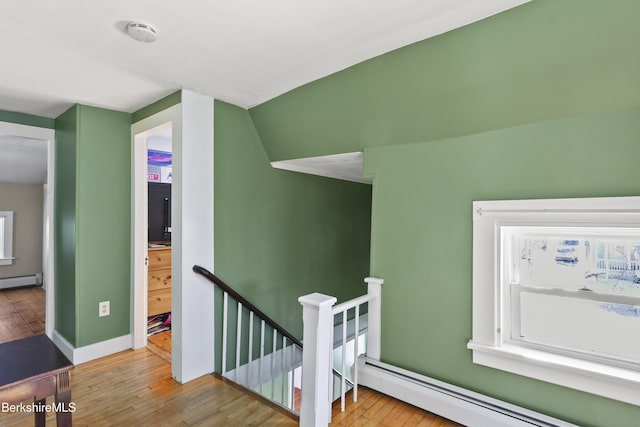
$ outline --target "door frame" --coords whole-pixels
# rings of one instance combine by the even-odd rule
[[[171,121],[172,129],[172,251],[172,375],[178,382],[185,383],[215,370],[214,338],[214,288],[212,284],[192,271],[193,265],[203,265],[213,271],[214,245],[213,209],[214,101],[211,97],[182,89],[181,102],[159,113],[132,125],[132,237],[132,279],[131,314],[132,348],[142,348],[146,340],[146,304],[147,292],[145,256],[147,252],[145,207],[147,203],[146,156],[145,144],[136,144],[136,135]]]
[[[55,172],[55,129],[39,127],[7,122],[0,122],[0,134],[11,135],[41,140],[47,144],[47,182],[44,187],[45,195],[45,201],[43,221],[43,271],[45,279],[45,334],[51,338],[54,329],[55,317],[55,297],[54,292],[55,288],[54,241],[54,204],[55,184],[54,180]]]
[[[148,213],[147,158],[147,145],[146,138],[155,131],[166,126],[172,126],[172,146],[176,146],[182,136],[179,131],[181,118],[180,103],[133,124],[131,128],[132,140],[132,221],[131,225],[132,247],[131,325],[132,345],[134,349],[145,347],[147,343],[147,334],[146,330],[148,277],[147,278]]]

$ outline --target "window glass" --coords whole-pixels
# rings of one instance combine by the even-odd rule
[[[9,265],[13,263],[12,253],[13,241],[13,211],[0,211],[0,265]]]
[[[589,291],[607,294],[616,294],[632,296],[640,296],[640,236],[635,236],[636,230],[620,229],[607,230],[607,234],[597,235],[588,233],[595,231],[587,228],[573,228],[572,233],[561,236],[543,233],[533,234],[534,228],[523,228],[522,232],[514,231],[517,242],[512,249],[518,252],[511,255],[518,260],[513,273],[513,280],[523,285]],[[624,237],[623,233],[632,235]],[[611,235],[617,231],[619,235]]]
[[[513,200],[477,201],[473,203],[473,335],[467,346],[473,353],[474,363],[593,393],[640,406],[640,341],[637,336],[640,329],[640,197],[615,198]]]
[[[4,217],[0,215],[0,259],[4,258],[4,235],[5,219]]]
[[[612,358],[621,361],[640,361],[640,340],[634,339],[640,327],[640,237],[637,229],[581,227],[504,227],[505,243],[508,249],[504,251],[508,283],[503,283],[507,307],[504,311],[509,325],[507,338],[517,343],[548,346],[560,351],[568,351],[584,357],[593,356]]]

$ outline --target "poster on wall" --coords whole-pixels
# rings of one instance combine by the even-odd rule
[[[148,181],[151,182],[172,183],[172,153],[158,150],[148,149]]]
[[[170,167],[161,167],[160,170],[160,182],[165,183],[171,183],[172,181],[172,168]]]

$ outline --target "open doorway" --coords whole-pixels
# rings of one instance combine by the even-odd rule
[[[53,246],[53,154],[55,130],[11,123],[0,122],[0,343],[45,333],[50,336],[53,330],[54,308],[54,290],[53,257],[50,253]]]
[[[136,123],[132,126],[133,160],[133,221],[132,225],[133,249],[132,316],[133,348],[139,348],[148,346],[156,350],[166,359],[171,360],[172,344],[171,322],[172,302],[173,252],[171,242],[171,216],[173,200],[171,188],[172,180],[172,157],[176,116],[174,107]]]
[[[172,158],[172,127],[170,123],[150,130],[146,135],[147,153],[147,178],[148,184],[147,201],[147,239],[148,243],[147,252],[148,263],[147,267],[148,287],[147,310],[147,347],[166,360],[171,360],[171,354],[172,334],[171,330],[172,294],[172,251],[171,242]]]
[[[213,98],[182,89],[180,103],[132,124],[132,251],[131,314],[132,348],[147,347],[147,311],[148,285],[147,259],[148,249],[147,225],[147,157],[145,133],[170,122],[172,139],[172,166],[173,170],[171,210],[172,222],[171,244],[172,302],[172,338],[171,355],[172,377],[179,382],[184,383],[214,371],[213,288],[208,280],[198,277],[192,270],[193,265],[212,266],[213,259]]]

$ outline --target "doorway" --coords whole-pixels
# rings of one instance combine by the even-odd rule
[[[147,253],[147,283],[148,287],[147,310],[147,347],[162,358],[170,362],[171,358],[172,335],[171,328],[172,316],[172,249],[171,245],[172,157],[172,129],[171,122],[150,130],[146,133],[148,190],[147,195],[147,240],[148,244]]]
[[[54,326],[54,283],[53,232],[54,156],[55,129],[51,129],[12,123],[0,122],[0,139],[4,147],[0,151],[3,160],[9,160],[9,164],[3,164],[0,168],[9,178],[0,178],[3,183],[3,201],[10,204],[6,206],[0,206],[0,211],[12,212],[14,217],[12,246],[17,252],[6,255],[1,277],[3,288],[10,288],[5,295],[7,322],[14,322],[15,330],[7,331],[6,337],[13,339],[44,333],[51,337]],[[17,194],[12,203],[9,199],[13,193]]]
[[[172,208],[171,187],[172,175],[171,168],[159,165],[167,160],[167,153],[172,153],[175,135],[176,108],[171,108],[162,112],[136,123],[132,127],[133,175],[133,222],[132,226],[133,248],[132,322],[133,342],[133,349],[147,346],[149,342],[149,327],[155,328],[154,332],[167,326],[171,321],[170,315],[172,311],[172,281],[173,271],[171,237],[171,216]],[[172,349],[171,332],[152,339],[157,344],[160,338],[165,356],[170,356]],[[158,155],[154,164],[150,165],[149,158],[150,149]]]
[[[147,347],[146,321],[147,315],[148,282],[146,259],[148,248],[146,224],[147,184],[145,133],[164,124],[171,123],[173,170],[171,210],[172,222],[171,254],[172,298],[172,338],[171,355],[172,377],[179,382],[184,383],[214,371],[213,288],[209,282],[192,272],[193,265],[211,266],[213,259],[213,121],[214,115],[212,98],[189,90],[181,90],[181,103],[132,124],[132,251],[131,314],[132,348]]]

